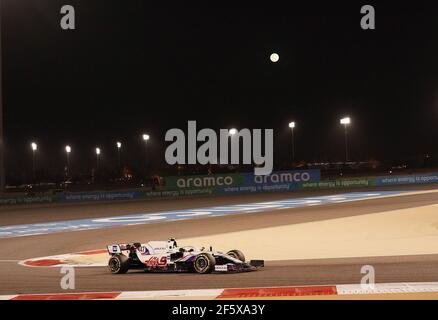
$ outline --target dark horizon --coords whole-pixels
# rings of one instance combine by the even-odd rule
[[[149,133],[148,153],[154,167],[164,164],[165,132],[172,128],[186,129],[188,120],[197,120],[199,128],[274,128],[274,158],[277,164],[290,160],[290,120],[295,122],[296,160],[344,160],[343,128],[339,123],[340,118],[347,115],[353,119],[349,131],[351,156],[353,160],[405,160],[425,155],[437,156],[438,108],[438,40],[435,36],[438,26],[433,4],[424,0],[411,5],[398,3],[367,1],[376,8],[376,30],[362,31],[360,24],[362,2],[280,5],[203,5],[195,2],[182,5],[151,5],[138,0],[127,3],[98,0],[93,1],[73,0],[68,3],[76,8],[76,30],[64,31],[59,27],[61,1],[41,2],[34,0],[2,0],[2,26],[4,121],[7,175],[29,170],[31,163],[30,141],[38,141],[38,162],[61,173],[65,162],[65,144],[72,145],[72,165],[86,172],[95,162],[94,147],[101,146],[103,160],[116,161],[116,141],[122,141],[125,159],[133,167],[142,167],[145,154],[141,133]],[[273,51],[280,54],[280,62],[273,64],[268,58]]]

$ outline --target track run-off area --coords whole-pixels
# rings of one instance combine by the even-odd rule
[[[379,197],[392,196],[407,193],[407,191],[382,191],[378,192],[359,192],[315,197],[295,198],[273,201],[211,207],[169,211],[150,213],[139,213],[130,215],[92,219],[84,219],[46,223],[15,225],[0,227],[0,238],[7,237],[11,237],[26,236],[62,232],[97,229],[119,226],[125,226],[158,222],[175,221],[192,219],[200,217],[213,217],[238,214],[245,214],[276,210],[281,210],[306,206],[324,205],[325,204],[364,200]]]
[[[20,294],[62,294],[96,292],[126,292],[121,297],[128,297],[130,292],[148,292],[144,298],[156,298],[154,292],[181,290],[220,290],[252,288],[266,293],[267,288],[288,287],[284,296],[291,297],[316,296],[311,289],[307,290],[295,288],[326,286],[359,285],[362,278],[361,267],[370,264],[375,270],[376,282],[386,286],[399,282],[401,288],[414,287],[423,289],[404,293],[434,296],[438,278],[438,187],[432,185],[427,187],[389,190],[367,190],[337,193],[264,194],[211,198],[98,204],[39,206],[4,208],[0,211],[0,295],[13,298]],[[107,244],[127,242],[145,242],[149,240],[164,240],[170,237],[176,237],[180,245],[212,246],[216,250],[241,249],[248,259],[266,259],[266,266],[263,270],[241,274],[148,274],[136,271],[123,275],[111,275],[105,266],[108,256],[103,250]],[[66,291],[61,288],[60,265],[75,266],[75,289]],[[391,293],[369,291],[370,295]],[[402,289],[392,294],[404,294]],[[271,297],[282,297],[272,292]]]

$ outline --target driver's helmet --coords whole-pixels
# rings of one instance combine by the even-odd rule
[[[175,239],[176,238],[170,238],[168,241],[168,245],[169,249],[172,249],[177,247],[177,243]]]

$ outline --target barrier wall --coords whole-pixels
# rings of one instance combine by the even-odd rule
[[[252,173],[243,173],[223,175],[188,176],[174,177],[169,177],[165,178],[165,186],[166,190],[174,190],[179,191],[182,195],[203,194],[223,194],[232,193],[257,192],[290,191],[298,188],[299,184],[305,182],[316,182],[320,181],[320,170],[296,170],[292,171],[284,171],[274,172],[266,176],[257,176]]]
[[[157,191],[119,191],[97,192],[69,193],[53,195],[4,197],[0,198],[0,205],[30,204],[41,203],[66,203],[145,199],[145,200],[162,199],[193,196],[244,193],[267,192],[276,192],[302,190],[316,190],[388,186],[438,183],[438,173],[430,173],[411,175],[368,177],[331,180],[320,180],[320,170],[298,170],[292,171],[275,172],[265,177],[257,177],[250,173],[223,175],[201,176],[171,177],[165,178],[166,186]]]

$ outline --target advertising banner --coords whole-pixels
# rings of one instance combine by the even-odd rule
[[[299,189],[327,189],[346,188],[361,187],[376,186],[376,178],[352,178],[350,179],[328,180],[316,182],[309,182],[303,183],[299,185]]]
[[[295,184],[307,182],[315,182],[320,181],[320,169],[316,170],[304,170],[286,171],[282,171],[274,172],[269,175],[261,176],[257,176],[251,173],[243,174],[245,178],[245,185],[274,185],[294,183]]]
[[[0,205],[9,205],[24,204],[43,203],[47,203],[56,202],[56,197],[51,195],[45,195],[43,196],[24,196],[8,197],[4,197],[0,198]]]
[[[194,193],[201,194],[224,193],[249,192],[260,192],[289,191],[298,188],[299,184],[305,182],[316,182],[320,180],[320,170],[297,170],[293,171],[285,171],[273,172],[272,174],[264,176],[257,176],[252,173],[220,174],[215,175],[193,176],[169,177],[165,177],[165,190],[177,190],[181,192],[181,195],[190,195]]]
[[[426,173],[424,174],[409,175],[399,176],[384,176],[376,178],[376,185],[379,186],[396,185],[419,184],[438,183],[438,173]]]
[[[216,174],[214,175],[208,175],[186,176],[175,176],[165,177],[165,186],[166,190],[184,190],[200,188],[216,188],[226,186],[238,186],[244,184],[244,177],[240,174]]]
[[[124,200],[128,200],[139,199],[144,197],[142,192],[138,191],[130,192],[123,191],[119,192],[94,192],[74,193],[58,194],[58,202],[78,202],[97,201],[101,201]]]

